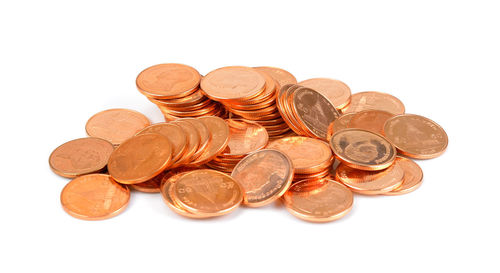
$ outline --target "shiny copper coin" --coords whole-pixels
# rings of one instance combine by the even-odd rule
[[[150,133],[135,136],[122,143],[111,155],[108,164],[108,170],[110,175],[117,181],[124,184],[132,184],[144,182],[154,177],[162,172],[171,164],[172,146],[167,138],[160,134]]]
[[[91,117],[88,121],[85,128],[88,135],[92,137],[98,137],[109,141],[114,145],[118,145],[134,135],[141,130],[150,125],[150,122],[147,117],[140,113],[132,110],[124,109],[110,109],[98,113]]]
[[[351,91],[349,87],[344,83],[338,80],[331,79],[327,78],[314,78],[303,81],[297,84],[299,85],[310,88],[320,93],[326,97],[335,107],[335,108],[339,110],[345,107],[350,103],[351,99]]]
[[[150,67],[142,71],[138,76],[136,80],[136,85],[140,92],[149,97],[160,99],[178,98],[179,97],[185,96],[196,91],[201,79],[199,72],[195,69],[187,65],[171,63],[161,64]]]
[[[182,129],[184,133],[187,137],[187,141],[186,150],[182,157],[178,160],[179,164],[189,163],[191,160],[195,158],[195,154],[198,150],[200,143],[200,136],[194,125],[184,119],[180,119],[173,122],[177,125]]]
[[[241,185],[244,192],[245,192],[243,201],[247,206],[254,207],[258,207],[266,205],[274,201],[283,195],[290,185],[293,178],[293,166],[291,160],[283,153],[277,150],[266,149],[251,154],[247,156],[238,163],[232,172],[231,176]]]
[[[331,167],[329,167],[325,169],[316,173],[310,174],[295,174],[294,177],[294,181],[297,181],[306,179],[319,178],[323,178],[329,175],[330,173]]]
[[[174,116],[181,117],[188,117],[201,116],[217,110],[218,105],[216,104],[213,104],[201,109],[186,111],[177,111],[169,108],[165,108],[164,111]]]
[[[338,159],[351,167],[362,170],[380,170],[389,167],[395,160],[397,153],[395,147],[386,139],[382,136],[362,129],[345,129],[334,134],[330,140],[330,146]]]
[[[243,198],[243,194],[239,185],[231,176],[214,170],[204,169],[189,172],[181,176],[170,190],[171,197],[184,209],[192,213],[208,217],[224,215],[232,211],[239,206]]]
[[[201,80],[201,87],[205,95],[214,100],[233,100],[250,99],[260,94],[264,90],[265,84],[265,78],[255,70],[249,67],[237,66],[230,67],[223,67],[210,72]]]
[[[174,99],[160,100],[162,99],[147,98],[151,101],[156,104],[161,104],[167,106],[175,106],[181,104],[195,104],[207,100],[207,97],[203,95],[202,91],[197,90],[191,94],[187,95],[186,96]]]
[[[288,84],[296,84],[297,82],[296,78],[289,72],[283,69],[274,67],[262,66],[260,67],[256,67],[254,68],[267,74],[277,81],[280,86],[282,86]]]
[[[304,220],[314,222],[327,222],[339,219],[347,214],[351,210],[353,203],[353,194],[347,187],[335,181],[323,179],[324,180],[306,180],[300,181],[292,185],[283,197],[283,201],[288,211],[293,215]]]
[[[210,161],[219,154],[222,153],[227,146],[229,141],[229,127],[227,123],[222,119],[218,117],[213,116],[203,117],[197,119],[201,122],[207,127],[212,139],[202,154],[189,165],[201,165],[206,163]]]
[[[172,164],[177,165],[178,160],[182,157],[186,150],[187,146],[187,140],[188,142],[187,136],[184,132],[181,127],[175,124],[171,123],[157,123],[147,127],[138,133],[138,135],[143,134],[152,133],[156,133],[160,134],[164,136],[169,140],[172,147],[172,160],[171,158]]]
[[[397,161],[394,164],[384,170],[378,171],[367,171],[355,169],[343,164],[339,165],[336,170],[336,179],[344,184],[357,193],[369,195],[381,194],[392,191],[402,185],[405,173]]]
[[[292,94],[296,90],[302,86],[296,85],[284,85],[279,92],[277,98],[277,106],[279,111],[281,115],[284,120],[293,131],[299,135],[307,135],[306,129],[300,127],[300,125],[294,116],[293,117],[292,111],[290,106],[291,102],[289,100],[289,94]]]
[[[147,193],[156,193],[160,192],[160,188],[163,177],[166,175],[166,172],[163,172],[158,175],[144,182],[139,183],[135,184],[129,184],[129,187],[134,190]]]
[[[190,123],[194,126],[197,131],[199,136],[200,136],[200,142],[198,148],[198,149],[194,154],[191,161],[192,161],[199,157],[206,149],[209,143],[211,142],[212,138],[211,134],[209,130],[205,124],[199,120],[194,118],[183,118],[185,119],[181,119]]]
[[[367,110],[355,113],[351,118],[349,123],[347,127],[352,128],[364,129],[378,134],[383,134],[383,130],[385,122],[389,119],[393,117],[394,115],[388,112],[379,110]]]
[[[299,136],[289,137],[279,139],[272,142],[266,148],[279,150],[284,153],[292,160],[295,172],[298,173],[314,173],[323,169],[331,165],[332,161],[333,161],[332,152],[328,145],[323,141],[311,138]]]
[[[398,150],[402,154],[413,158],[422,159],[427,159],[434,158],[440,155],[446,150],[448,143],[448,136],[442,127],[430,119],[421,116],[410,114],[406,114],[404,115],[396,116],[388,120],[385,124],[384,129],[384,133],[387,138]]]
[[[127,187],[115,182],[109,175],[101,174],[90,174],[75,178],[66,185],[63,189],[60,197],[62,206],[65,211],[72,216],[80,219],[89,220],[98,220],[110,218],[120,213],[125,209],[129,202],[130,197],[130,193]]]
[[[229,127],[229,139],[227,147],[224,152],[225,155],[234,156],[245,155],[251,152],[259,150],[266,146],[268,142],[268,134],[265,128],[257,123],[253,122],[246,121],[239,119],[228,119],[226,121]]]
[[[98,138],[90,137],[88,138],[82,138],[70,141],[63,144],[56,148],[51,154],[49,158],[49,165],[54,172],[60,176],[72,178],[77,176],[102,171],[106,166],[109,158],[114,149],[113,145],[108,141]]]
[[[404,114],[405,110],[404,104],[397,98],[389,94],[379,92],[369,91],[367,92],[363,92],[357,93],[352,95],[351,102],[348,108],[343,112],[346,113],[359,112],[365,110],[380,110],[388,112],[397,115]]]
[[[408,193],[413,191],[417,189],[422,183],[423,178],[423,174],[422,170],[417,163],[416,164],[413,160],[402,157],[396,157],[396,161],[403,170],[404,172],[404,178],[402,184],[398,187],[389,192],[383,193],[386,195],[399,195]]]
[[[355,114],[356,113],[351,113],[347,114],[342,115],[331,123],[330,124],[327,130],[327,140],[331,140],[330,139],[333,135],[335,133],[341,130],[348,128],[350,121]]]

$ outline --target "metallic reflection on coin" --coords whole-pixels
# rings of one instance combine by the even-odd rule
[[[364,92],[356,93],[352,95],[351,102],[347,108],[342,112],[346,113],[359,112],[365,110],[380,110],[388,112],[397,115],[404,114],[405,110],[404,104],[397,98],[389,94],[379,92],[370,91]]]
[[[327,131],[327,140],[329,141],[333,135],[335,133],[341,130],[348,128],[350,121],[355,114],[356,113],[350,113],[348,114],[344,114],[342,115],[331,123],[330,124]]]
[[[160,192],[160,187],[162,180],[167,172],[163,172],[158,175],[144,182],[139,183],[135,184],[129,184],[129,187],[134,190],[141,192],[148,193],[156,193]]]
[[[246,121],[241,119],[227,119],[226,121],[229,127],[230,135],[228,144],[226,149],[223,155],[230,156],[242,156],[247,154],[251,152],[259,150],[266,146],[268,142],[268,133],[264,127],[255,122]]]
[[[396,161],[403,170],[404,172],[404,177],[403,182],[400,186],[393,190],[389,192],[383,193],[386,195],[400,195],[408,193],[413,191],[417,189],[422,183],[423,178],[423,174],[422,170],[417,163],[416,164],[413,160],[402,157],[396,157]]]
[[[370,195],[382,194],[394,190],[402,184],[404,177],[404,171],[399,164],[396,162],[385,170],[377,171],[367,171],[355,169],[343,164],[339,165],[336,170],[336,179],[346,185],[353,191],[361,194]]]
[[[331,79],[327,78],[312,78],[298,83],[299,85],[313,89],[317,91],[326,97],[335,107],[338,110],[345,108],[350,103],[351,99],[351,91],[349,87],[344,83],[338,80]]]
[[[156,133],[160,134],[164,136],[169,140],[172,145],[172,163],[177,165],[178,160],[182,157],[186,150],[187,144],[187,137],[181,127],[175,124],[171,123],[158,123],[148,126],[137,134]]]
[[[278,82],[279,85],[282,86],[288,84],[296,84],[297,82],[296,78],[289,72],[283,69],[279,68],[263,66],[261,67],[256,67],[254,68],[258,70],[268,74],[269,75]]]
[[[355,128],[362,129],[373,132],[379,134],[383,134],[383,130],[385,122],[389,119],[393,117],[394,115],[388,112],[379,110],[367,110],[359,112],[353,114],[347,128]]]
[[[229,127],[227,123],[221,118],[214,116],[204,117],[198,118],[198,121],[202,122],[206,127],[210,133],[211,137],[211,140],[206,148],[202,154],[192,162],[189,164],[193,166],[205,164],[215,158],[218,154],[222,153],[227,146],[229,141]]]
[[[206,96],[216,101],[223,100],[240,100],[253,98],[262,92],[265,84],[265,78],[255,70],[253,68],[240,66],[232,66],[230,67],[223,67],[210,72],[201,80],[201,88]]]

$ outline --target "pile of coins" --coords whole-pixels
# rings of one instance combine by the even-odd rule
[[[448,146],[448,138],[444,130],[435,122],[419,115],[405,114],[405,107],[400,100],[389,94],[371,91],[352,94],[348,86],[341,81],[324,78],[314,78],[297,83],[294,76],[282,69],[269,67],[224,67],[210,72],[203,79],[195,69],[181,64],[162,64],[145,69],[137,78],[137,88],[159,107],[168,122],[152,124],[143,114],[127,109],[111,109],[96,114],[90,118],[85,127],[88,137],[70,141],[56,148],[49,158],[50,167],[56,174],[74,179],[62,189],[61,202],[64,210],[74,217],[90,220],[109,218],[123,211],[129,202],[131,189],[143,192],[160,193],[167,206],[180,215],[191,218],[205,218],[224,215],[234,210],[241,204],[251,207],[261,207],[280,199],[292,215],[311,222],[326,222],[341,218],[351,210],[354,202],[353,193],[371,195],[397,195],[412,192],[422,184],[423,172],[412,159],[430,159],[441,155]],[[223,119],[226,115],[225,107],[231,112],[232,118]]]

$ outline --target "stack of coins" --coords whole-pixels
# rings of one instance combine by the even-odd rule
[[[265,69],[256,69],[248,67],[238,66],[220,68],[210,72],[201,80],[201,90],[205,95],[213,100],[220,102],[233,114],[244,119],[254,121],[260,124],[266,128],[270,137],[276,138],[287,134],[290,130],[288,126],[281,117],[276,104],[276,92],[279,88],[278,80],[273,79],[272,74]],[[293,82],[296,79],[284,70],[283,74],[290,75],[289,80]]]
[[[200,92],[199,87],[201,76],[197,70],[189,66],[181,64],[168,63],[166,64],[161,64],[150,67],[144,70],[137,76],[136,83],[138,90],[152,102],[158,106],[167,121],[169,121],[184,117],[191,117],[212,116],[227,117],[227,111],[218,103],[209,99]]]

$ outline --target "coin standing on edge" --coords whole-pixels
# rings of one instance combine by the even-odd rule
[[[337,167],[335,175],[336,179],[347,186],[353,191],[361,194],[370,195],[383,194],[391,191],[399,187],[402,183],[404,178],[405,173],[397,161],[394,164],[384,170],[376,171],[366,171],[352,168],[344,164],[341,164]]]
[[[413,191],[417,189],[422,183],[423,178],[423,174],[422,170],[417,163],[410,159],[398,156],[396,159],[396,161],[401,168],[402,168],[404,172],[404,176],[402,184],[398,187],[389,192],[383,193],[386,195],[400,195],[408,193]]]

